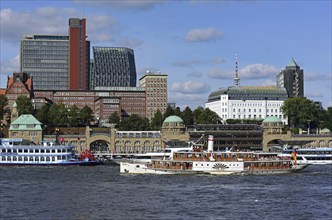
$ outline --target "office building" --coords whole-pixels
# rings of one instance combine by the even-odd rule
[[[93,47],[93,56],[94,60],[93,71],[94,76],[92,80],[94,84],[90,86],[92,89],[96,87],[136,87],[136,69],[135,65],[134,52],[132,49],[121,47]]]
[[[205,107],[215,112],[225,121],[228,119],[263,119],[269,116],[275,116],[281,119],[285,123],[287,123],[287,118],[282,114],[281,107],[283,106],[284,100],[288,98],[286,89],[274,86],[243,86],[223,88],[213,92],[209,95],[207,103],[206,102]]]
[[[304,84],[303,71],[297,63],[292,59],[285,69],[281,70],[279,74],[277,76],[277,86],[286,88],[288,96],[289,97],[304,97]]]
[[[85,19],[76,19],[71,18],[69,21],[69,36],[59,35],[36,35],[26,36],[21,40],[20,55],[20,72],[24,72],[33,77],[34,85],[34,89],[41,90],[48,90],[81,89],[86,90],[88,86],[87,80],[90,66],[89,63],[90,43],[86,41],[85,32]]]
[[[167,95],[167,75],[165,74],[155,74],[148,72],[144,76],[139,79],[139,83],[141,88],[145,88],[146,92],[146,117],[151,120],[154,116],[154,114],[157,112],[158,108],[163,115],[166,111],[168,98]]]
[[[69,21],[69,90],[85,90],[89,88],[89,71],[90,65],[89,66],[90,57],[89,59],[90,53],[90,47],[89,42],[86,41],[86,19],[70,18]]]

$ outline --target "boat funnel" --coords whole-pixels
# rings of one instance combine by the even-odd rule
[[[214,136],[213,135],[209,135],[208,138],[208,152],[213,152],[214,138]]]

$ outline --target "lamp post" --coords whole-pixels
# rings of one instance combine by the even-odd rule
[[[310,134],[310,124],[311,120],[307,120],[308,124],[308,132],[306,133]]]

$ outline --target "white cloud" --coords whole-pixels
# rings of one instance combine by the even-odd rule
[[[206,42],[215,41],[223,37],[223,32],[220,31],[214,28],[208,28],[204,29],[194,29],[188,32],[185,37],[185,40],[191,42]]]
[[[241,69],[240,69],[239,73],[239,77],[241,78],[252,79],[258,79],[273,76],[271,75],[275,76],[279,71],[279,68],[277,68],[271,65],[257,64],[250,64],[252,65],[248,65]]]
[[[257,64],[252,64],[244,67],[245,68],[240,69],[238,74],[240,79],[256,79],[267,78],[273,76],[274,78],[279,71],[279,69],[271,65]],[[232,71],[228,70],[224,70],[217,68],[213,68],[208,72],[208,76],[212,78],[225,79],[227,79],[234,78],[235,74],[235,70]]]
[[[180,107],[181,110],[184,110],[187,106],[191,108],[191,110],[195,110],[198,106],[200,106],[204,107],[204,104],[207,100],[207,94],[186,94],[174,92],[174,93],[171,92],[169,97],[169,101],[171,102],[175,102],[176,104],[176,106]],[[186,104],[181,104],[184,103]]]
[[[206,92],[210,91],[210,86],[207,84],[203,82],[197,81],[188,81],[183,83],[175,82],[171,84],[171,91],[173,92],[177,92],[187,94],[197,94]]]

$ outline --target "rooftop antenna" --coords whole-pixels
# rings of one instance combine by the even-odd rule
[[[240,79],[238,73],[238,56],[236,52],[235,70],[235,75],[234,82],[234,86],[238,87],[240,84]]]

